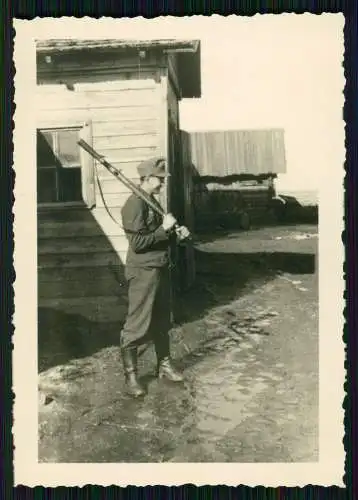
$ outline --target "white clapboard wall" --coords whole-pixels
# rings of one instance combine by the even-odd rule
[[[36,97],[37,112],[37,128],[52,128],[82,125],[86,122],[91,122],[91,141],[94,148],[117,168],[121,168],[124,174],[134,181],[138,181],[137,166],[142,160],[161,154],[163,146],[163,85],[152,79],[142,79],[74,84],[74,89],[70,90],[63,84],[38,85]],[[64,308],[64,303],[89,298],[95,302],[94,297],[110,297],[111,311],[115,296],[123,303],[123,268],[128,246],[122,228],[113,221],[106,212],[98,188],[95,182],[95,207],[91,210],[81,210],[77,208],[38,213],[38,226],[39,303],[44,306]],[[129,190],[103,167],[97,164],[99,178],[106,203],[115,219],[121,224],[120,210],[129,195]]]

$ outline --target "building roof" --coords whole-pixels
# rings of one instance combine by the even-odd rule
[[[84,50],[97,49],[117,49],[122,48],[126,49],[131,48],[141,49],[150,48],[159,48],[165,51],[172,51],[179,52],[184,50],[186,51],[195,52],[198,50],[199,40],[188,40],[166,39],[153,40],[107,39],[100,40],[78,39],[50,39],[48,40],[37,40],[36,44],[37,52],[47,54],[62,51]]]
[[[285,137],[283,129],[255,129],[253,130],[234,130],[182,132],[183,143],[185,150],[185,156],[191,164],[194,169],[193,173],[202,177],[224,177],[248,175],[260,176],[261,175],[286,173]]]
[[[200,40],[162,39],[155,40],[105,39],[101,40],[79,39],[47,39],[47,40],[36,40],[36,50],[38,55],[45,55],[82,53],[94,50],[107,51],[144,50],[159,50],[164,53],[176,53],[178,61],[178,76],[183,98],[197,98],[201,97],[201,73]]]

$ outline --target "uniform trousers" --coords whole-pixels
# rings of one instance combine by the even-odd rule
[[[121,348],[128,348],[135,347],[153,341],[158,359],[160,360],[169,355],[169,331],[171,326],[170,307],[170,289],[169,270],[167,266],[162,267],[126,267],[125,275],[128,283],[128,310],[126,320],[121,333]]]

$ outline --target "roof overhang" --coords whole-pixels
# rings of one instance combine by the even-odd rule
[[[197,52],[200,41],[196,40],[184,40],[170,39],[148,40],[124,39],[126,40],[114,39],[95,40],[79,39],[51,39],[47,40],[36,40],[36,49],[38,53],[47,54],[62,52],[76,51],[98,49],[128,49],[132,48],[141,50],[159,48],[163,51],[188,52]]]
[[[200,40],[194,40],[167,39],[151,40],[132,40],[128,39],[124,40],[114,39],[97,40],[75,39],[49,39],[49,40],[36,40],[36,50],[38,55],[47,56],[58,54],[64,55],[77,53],[79,54],[91,51],[109,52],[140,51],[144,50],[151,51],[158,51],[164,54],[174,53],[177,54],[178,66],[178,77],[181,90],[181,94],[183,98],[197,98],[201,97],[201,71]]]

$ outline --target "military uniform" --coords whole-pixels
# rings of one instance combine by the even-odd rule
[[[162,225],[163,217],[152,209],[137,194],[132,194],[122,208],[122,221],[129,245],[126,262],[125,275],[128,285],[128,310],[126,320],[121,333],[121,344],[125,373],[129,376],[134,373],[134,377],[129,385],[133,396],[141,395],[138,383],[135,379],[137,367],[137,346],[153,341],[158,362],[158,367],[163,366],[172,381],[181,381],[181,377],[170,364],[169,332],[170,328],[170,291],[169,268],[169,247],[176,233],[166,232]],[[160,207],[153,195],[151,200]]]
[[[133,194],[128,199],[122,210],[122,220],[129,244],[126,264],[125,275],[128,285],[128,311],[126,320],[122,331],[121,342],[122,347],[137,346],[152,339],[157,350],[166,351],[168,332],[170,328],[170,286],[168,264],[168,251],[172,236],[166,232],[162,226],[162,217],[156,213],[143,201],[137,195]]]

